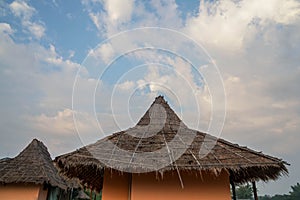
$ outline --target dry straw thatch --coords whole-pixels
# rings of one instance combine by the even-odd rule
[[[103,170],[112,168],[111,166],[120,171],[130,172],[143,171],[154,171],[162,173],[166,171],[176,171],[189,170],[201,172],[205,170],[213,172],[218,175],[224,169],[230,174],[231,180],[237,183],[260,180],[266,181],[272,179],[276,179],[280,176],[288,173],[285,162],[280,159],[266,155],[260,152],[254,151],[246,147],[243,147],[198,131],[189,129],[179,118],[169,106],[162,96],[158,96],[136,126],[125,131],[115,133],[90,145],[81,148],[73,152],[59,156],[55,160],[63,173],[70,177],[77,177],[85,184],[95,189],[100,190],[102,186]],[[147,156],[139,157],[140,153],[160,151],[162,149],[167,149],[160,155],[147,154]],[[162,128],[158,126],[158,122],[162,121],[164,114],[166,118]],[[168,165],[160,168],[159,163],[168,161]],[[175,152],[182,152],[183,154],[177,157]],[[115,145],[117,148],[107,144],[108,141]],[[157,105],[163,109],[154,109]],[[123,152],[130,152],[129,156]],[[202,154],[207,149],[208,151],[204,154]],[[178,140],[178,132],[180,136]],[[188,140],[192,137],[192,141]]]
[[[59,174],[57,169],[54,165],[46,146],[41,142],[36,139],[34,139],[21,153],[14,158],[9,158],[0,160],[0,184],[12,184],[16,183],[41,185],[44,184],[65,189],[67,189],[68,186],[63,178]]]

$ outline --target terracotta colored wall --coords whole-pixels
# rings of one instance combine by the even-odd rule
[[[229,175],[224,171],[217,177],[210,173],[202,173],[202,180],[198,172],[180,172],[184,184],[184,188],[181,187],[180,181],[176,172],[172,173],[164,173],[163,179],[160,177],[156,177],[155,173],[141,174],[132,174],[131,200],[180,200],[184,199],[193,200],[231,200],[229,180]],[[102,195],[102,200],[128,200],[128,191],[129,175],[125,173],[123,175],[113,171],[113,173],[105,172]]]
[[[10,200],[18,200],[22,199],[31,200],[46,200],[47,194],[47,190],[43,190],[42,186],[38,185],[31,185],[13,184],[9,184],[7,185],[0,185],[0,199]]]
[[[158,180],[153,173],[151,174],[133,174],[132,183],[132,191],[131,200],[180,200],[184,199],[193,200],[230,200],[231,198],[230,193],[229,176],[226,172],[222,172],[220,176],[216,178],[213,174],[207,173],[202,173],[203,181],[200,177],[198,172],[198,176],[195,175],[196,172],[180,172],[184,184],[184,188],[181,187],[180,181],[176,172],[172,174],[170,173],[165,173],[162,180]]]
[[[120,174],[119,172],[113,171],[112,173],[109,171],[105,171],[104,174],[103,186],[102,193],[102,199],[105,200],[128,200],[129,182],[129,175],[126,173]]]

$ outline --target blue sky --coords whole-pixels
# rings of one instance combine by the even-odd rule
[[[158,94],[164,94],[172,106],[183,119],[185,123],[191,127],[207,131],[212,116],[217,118],[226,112],[226,119],[221,133],[216,135],[231,141],[283,158],[293,165],[289,166],[290,176],[284,177],[277,181],[258,185],[261,194],[288,193],[290,185],[300,181],[299,167],[300,95],[298,86],[300,82],[300,35],[300,2],[296,0],[276,1],[272,0],[210,1],[184,1],[84,0],[40,0],[10,0],[0,2],[0,124],[1,130],[0,157],[13,157],[34,138],[40,138],[48,147],[52,157],[75,149],[81,146],[95,141],[104,135],[134,125],[139,118]],[[97,119],[103,132],[99,134]],[[148,29],[144,27],[157,27],[162,29]],[[76,127],[73,120],[73,113],[76,118]],[[101,76],[101,70],[107,70]],[[226,108],[222,102],[226,99]],[[120,58],[112,62],[118,55]],[[221,99],[224,91],[225,99]]]

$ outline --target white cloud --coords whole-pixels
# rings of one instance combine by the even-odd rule
[[[266,8],[262,9],[259,9],[259,17],[263,19],[269,19],[273,20],[278,23],[285,24],[291,24],[295,22],[299,19],[300,15],[300,3],[297,1],[293,0],[279,1],[281,0],[274,1],[270,0],[268,1],[264,1],[263,6]],[[258,5],[252,8],[256,10],[258,10],[256,9],[262,5]],[[247,3],[246,6],[248,6]]]
[[[113,0],[93,1],[95,0],[91,1],[82,1],[82,4],[86,6],[92,8],[89,8],[89,16],[100,33],[100,34],[107,35],[111,35],[120,31],[122,26],[128,22],[130,21],[131,17],[134,7],[134,1],[132,0],[122,0],[124,1]],[[105,12],[92,11],[93,4],[94,5],[98,5],[98,3],[102,5],[105,11]]]
[[[10,35],[13,34],[14,31],[13,30],[10,25],[11,24],[5,23],[0,23],[0,34],[6,34]]]
[[[53,65],[63,67],[64,70],[68,71],[72,71],[74,72],[79,69],[80,65],[77,63],[73,62],[69,59],[65,59],[57,53],[54,45],[50,44],[49,47],[50,48],[42,53],[41,52],[37,55],[36,56],[43,61]]]
[[[43,37],[45,33],[45,29],[44,25],[35,23],[33,23],[27,22],[23,24],[26,26],[27,26],[28,30],[37,38],[39,39]]]
[[[85,0],[81,3],[88,8],[90,17],[93,22],[98,30],[101,36],[108,37],[121,31],[125,31],[129,29],[135,28],[146,27],[144,26],[152,27],[156,26],[161,27],[176,28],[181,28],[183,21],[179,16],[179,12],[175,1],[167,1],[163,0],[153,1],[149,1],[148,7],[145,7],[144,2],[142,2],[131,0],[120,1],[116,0]],[[105,11],[106,12],[100,12],[96,10],[93,10],[93,6],[102,5]],[[132,23],[133,19],[136,22]]]
[[[147,57],[147,53],[135,52],[134,56],[142,60],[144,56],[149,63],[146,69],[145,77],[136,77],[137,75],[134,71],[135,69],[129,73],[136,74],[135,84],[138,89],[136,90],[145,90],[149,89],[151,96],[155,96],[159,94],[165,94],[172,102],[175,107],[185,111],[182,113],[178,113],[182,118],[190,127],[202,130],[203,131],[207,131],[208,127],[208,123],[211,113],[211,100],[209,91],[206,84],[200,85],[195,80],[201,78],[192,73],[192,66],[180,58],[176,57],[172,58],[167,55],[150,52],[150,57]],[[161,64],[150,64],[154,61]],[[132,94],[134,93],[131,89],[128,93]],[[200,120],[200,124],[198,124],[198,120]]]
[[[207,45],[212,45],[219,48],[223,48],[227,50],[239,50],[245,46],[243,46],[245,42],[251,42],[259,32],[261,28],[266,26],[271,23],[287,24],[291,24],[299,19],[300,9],[300,3],[294,0],[282,1],[278,0],[274,1],[273,0],[263,1],[258,0],[248,1],[236,1],[225,0],[218,3],[206,1],[201,1],[198,15],[187,20],[187,25],[185,29],[186,32],[199,41]]]
[[[99,13],[94,13],[90,12],[89,15],[89,16],[96,27],[99,31],[100,31],[103,25],[102,24],[102,20],[101,22],[102,15]]]
[[[15,43],[10,37],[1,37],[0,42],[0,55],[1,71],[0,75],[3,82],[2,87],[2,92],[7,93],[7,102],[10,98],[23,100],[32,98],[32,100],[23,103],[19,105],[18,109],[22,110],[30,107],[34,110],[39,110],[48,107],[51,112],[54,110],[64,107],[70,107],[70,106],[74,77],[80,65],[58,55],[53,45],[48,49],[34,43],[27,44],[27,45]],[[12,92],[10,89],[11,87],[16,87]],[[15,59],[15,55],[18,55],[18,59]],[[58,88],[57,83],[61,83]],[[2,102],[6,101],[4,97]],[[34,99],[38,99],[38,103]]]
[[[105,0],[104,2],[105,6],[108,16],[109,21],[110,21],[113,23],[122,23],[127,21],[130,20],[134,4],[134,0],[121,0],[123,1],[115,0]]]
[[[104,136],[99,133],[100,131],[97,122],[94,116],[87,113],[75,112],[70,109],[66,108],[57,112],[52,115],[45,114],[43,113],[39,115],[28,115],[23,117],[24,122],[27,123],[30,130],[35,132],[34,137],[43,138],[43,141],[46,142],[49,149],[55,156],[59,155],[63,152],[70,151],[81,146],[89,144],[94,141],[95,138],[101,138],[99,137]]]
[[[116,89],[118,89],[122,90],[127,91],[134,88],[135,87],[135,83],[132,81],[126,81],[122,83],[121,83],[117,85],[116,84]]]
[[[73,62],[58,55],[53,45],[48,49],[36,43],[27,43],[29,44],[16,43],[9,34],[4,37],[1,34],[0,41],[0,85],[1,101],[0,108],[6,115],[1,115],[0,125],[3,132],[1,139],[1,148],[5,148],[1,156],[8,156],[15,155],[20,149],[15,148],[19,140],[24,146],[33,138],[39,138],[52,148],[51,151],[57,155],[62,152],[76,148],[79,144],[75,134],[66,136],[70,130],[70,132],[74,130],[71,126],[70,112],[67,108],[71,107],[72,88],[74,80],[79,64]],[[11,32],[10,26],[6,24],[0,24],[1,29],[6,31]],[[13,141],[15,146],[2,146],[9,141]],[[47,120],[55,125],[53,129],[47,124]],[[53,146],[58,142],[61,146]],[[58,122],[62,119],[62,123]],[[60,132],[61,136],[57,136]],[[49,128],[47,132],[46,128]]]
[[[92,116],[87,113],[82,113],[74,111],[70,109],[66,108],[66,109],[59,111],[52,116],[51,115],[41,114],[37,116],[27,116],[26,119],[31,125],[33,128],[41,133],[54,136],[72,135],[76,135],[78,130],[78,134],[82,137],[91,137],[91,134],[94,134],[98,128],[96,119]],[[76,120],[74,123],[73,113]]]
[[[36,12],[35,8],[34,8],[30,6],[24,1],[18,0],[16,0],[9,4],[9,7],[13,14],[21,19],[22,26],[24,26],[35,38],[39,39],[43,37],[45,33],[45,26],[40,22],[36,22],[32,21],[32,17]]]
[[[100,56],[105,63],[108,64],[111,60],[115,53],[115,51],[111,44],[110,43],[106,43],[106,44],[101,45],[101,47],[97,49],[97,51],[92,53],[96,54],[96,56]]]
[[[57,135],[64,134],[72,134],[76,131],[74,126],[73,119],[73,114],[72,110],[68,109],[64,109],[63,111],[59,111],[55,116],[48,116],[44,114],[37,116],[32,117],[30,115],[29,120],[32,125],[35,126],[34,128],[45,134],[50,132],[53,134],[59,134]]]
[[[17,0],[15,1],[13,1],[9,6],[14,15],[18,17],[24,18],[25,20],[29,20],[36,10],[32,7],[28,5],[25,1]]]

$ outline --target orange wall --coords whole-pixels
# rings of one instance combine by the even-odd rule
[[[0,199],[10,200],[18,200],[22,199],[31,200],[46,200],[47,194],[47,190],[43,190],[43,187],[39,185],[31,185],[13,184],[9,184],[7,185],[0,185]]]
[[[165,172],[162,180],[159,180],[156,178],[154,173],[146,174],[133,174],[132,187],[132,191],[131,200],[169,200],[180,200],[184,199],[193,200],[230,200],[231,198],[230,192],[229,177],[226,172],[222,172],[220,176],[216,178],[213,174],[207,173],[202,173],[203,180],[200,178],[199,171],[197,177],[196,174],[198,172],[180,172],[181,177],[183,181],[184,188],[181,187],[180,181],[176,172],[171,173],[169,172]],[[161,179],[160,177],[157,178]]]
[[[102,199],[105,200],[128,200],[129,182],[129,176],[127,173],[119,174],[121,173],[115,171],[105,170],[104,175],[103,185],[102,194]]]
[[[176,172],[164,172],[163,179],[160,177],[156,177],[155,173],[139,174],[133,174],[132,177],[131,200],[180,200],[184,199],[193,200],[231,200],[229,181],[229,175],[224,171],[217,177],[210,173],[202,172],[203,181],[201,178],[199,172],[180,172],[182,180],[183,180],[184,188],[181,187],[180,181]],[[102,190],[103,200],[128,200],[128,191],[129,175],[125,173],[122,175],[114,171],[111,175],[109,171],[104,174],[103,192]]]

